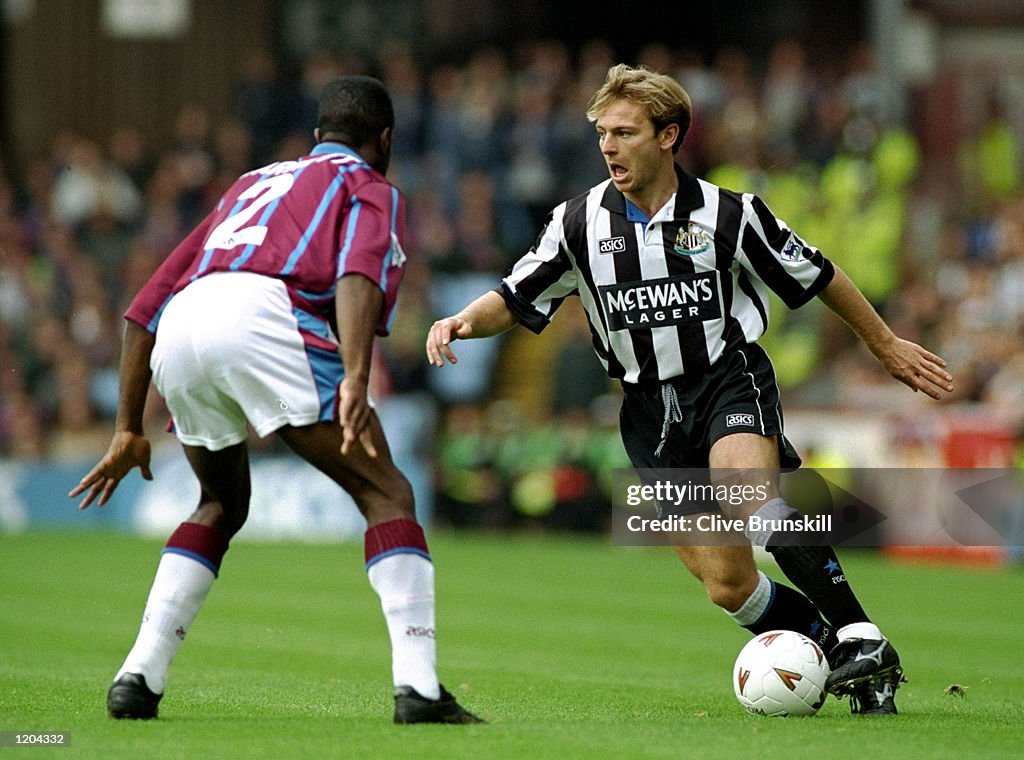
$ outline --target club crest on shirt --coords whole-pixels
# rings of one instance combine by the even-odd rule
[[[709,249],[711,240],[708,234],[701,226],[694,222],[689,222],[685,230],[681,227],[677,233],[673,246],[674,250],[681,255],[692,256],[703,253]]]

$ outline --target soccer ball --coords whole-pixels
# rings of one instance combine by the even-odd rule
[[[825,683],[830,673],[830,667],[820,647],[808,637],[794,631],[774,630],[757,635],[745,645],[737,657],[733,670],[733,684],[736,697],[748,712],[755,715],[778,717],[793,716],[813,716],[826,701]]]

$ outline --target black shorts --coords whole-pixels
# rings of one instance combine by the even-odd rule
[[[634,467],[640,469],[685,468],[707,468],[710,448],[720,438],[735,433],[751,433],[778,438],[781,470],[797,469],[802,461],[790,442],[785,438],[779,392],[773,366],[766,352],[758,344],[747,344],[728,351],[706,372],[694,378],[684,376],[671,380],[682,414],[682,420],[671,422],[659,454],[666,415],[662,386],[642,387],[624,385],[625,395],[620,412],[620,429],[626,451]]]

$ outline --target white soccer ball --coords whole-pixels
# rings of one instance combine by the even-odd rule
[[[747,643],[738,655],[733,670],[733,684],[736,697],[746,710],[753,715],[777,717],[794,716],[814,716],[826,701],[825,683],[831,669],[821,648],[809,638],[797,632],[785,630],[776,630],[759,634]]]

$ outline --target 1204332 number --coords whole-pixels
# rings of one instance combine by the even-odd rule
[[[6,731],[0,733],[0,747],[23,746],[37,745],[42,746],[66,746],[70,744],[68,732],[26,732]]]

